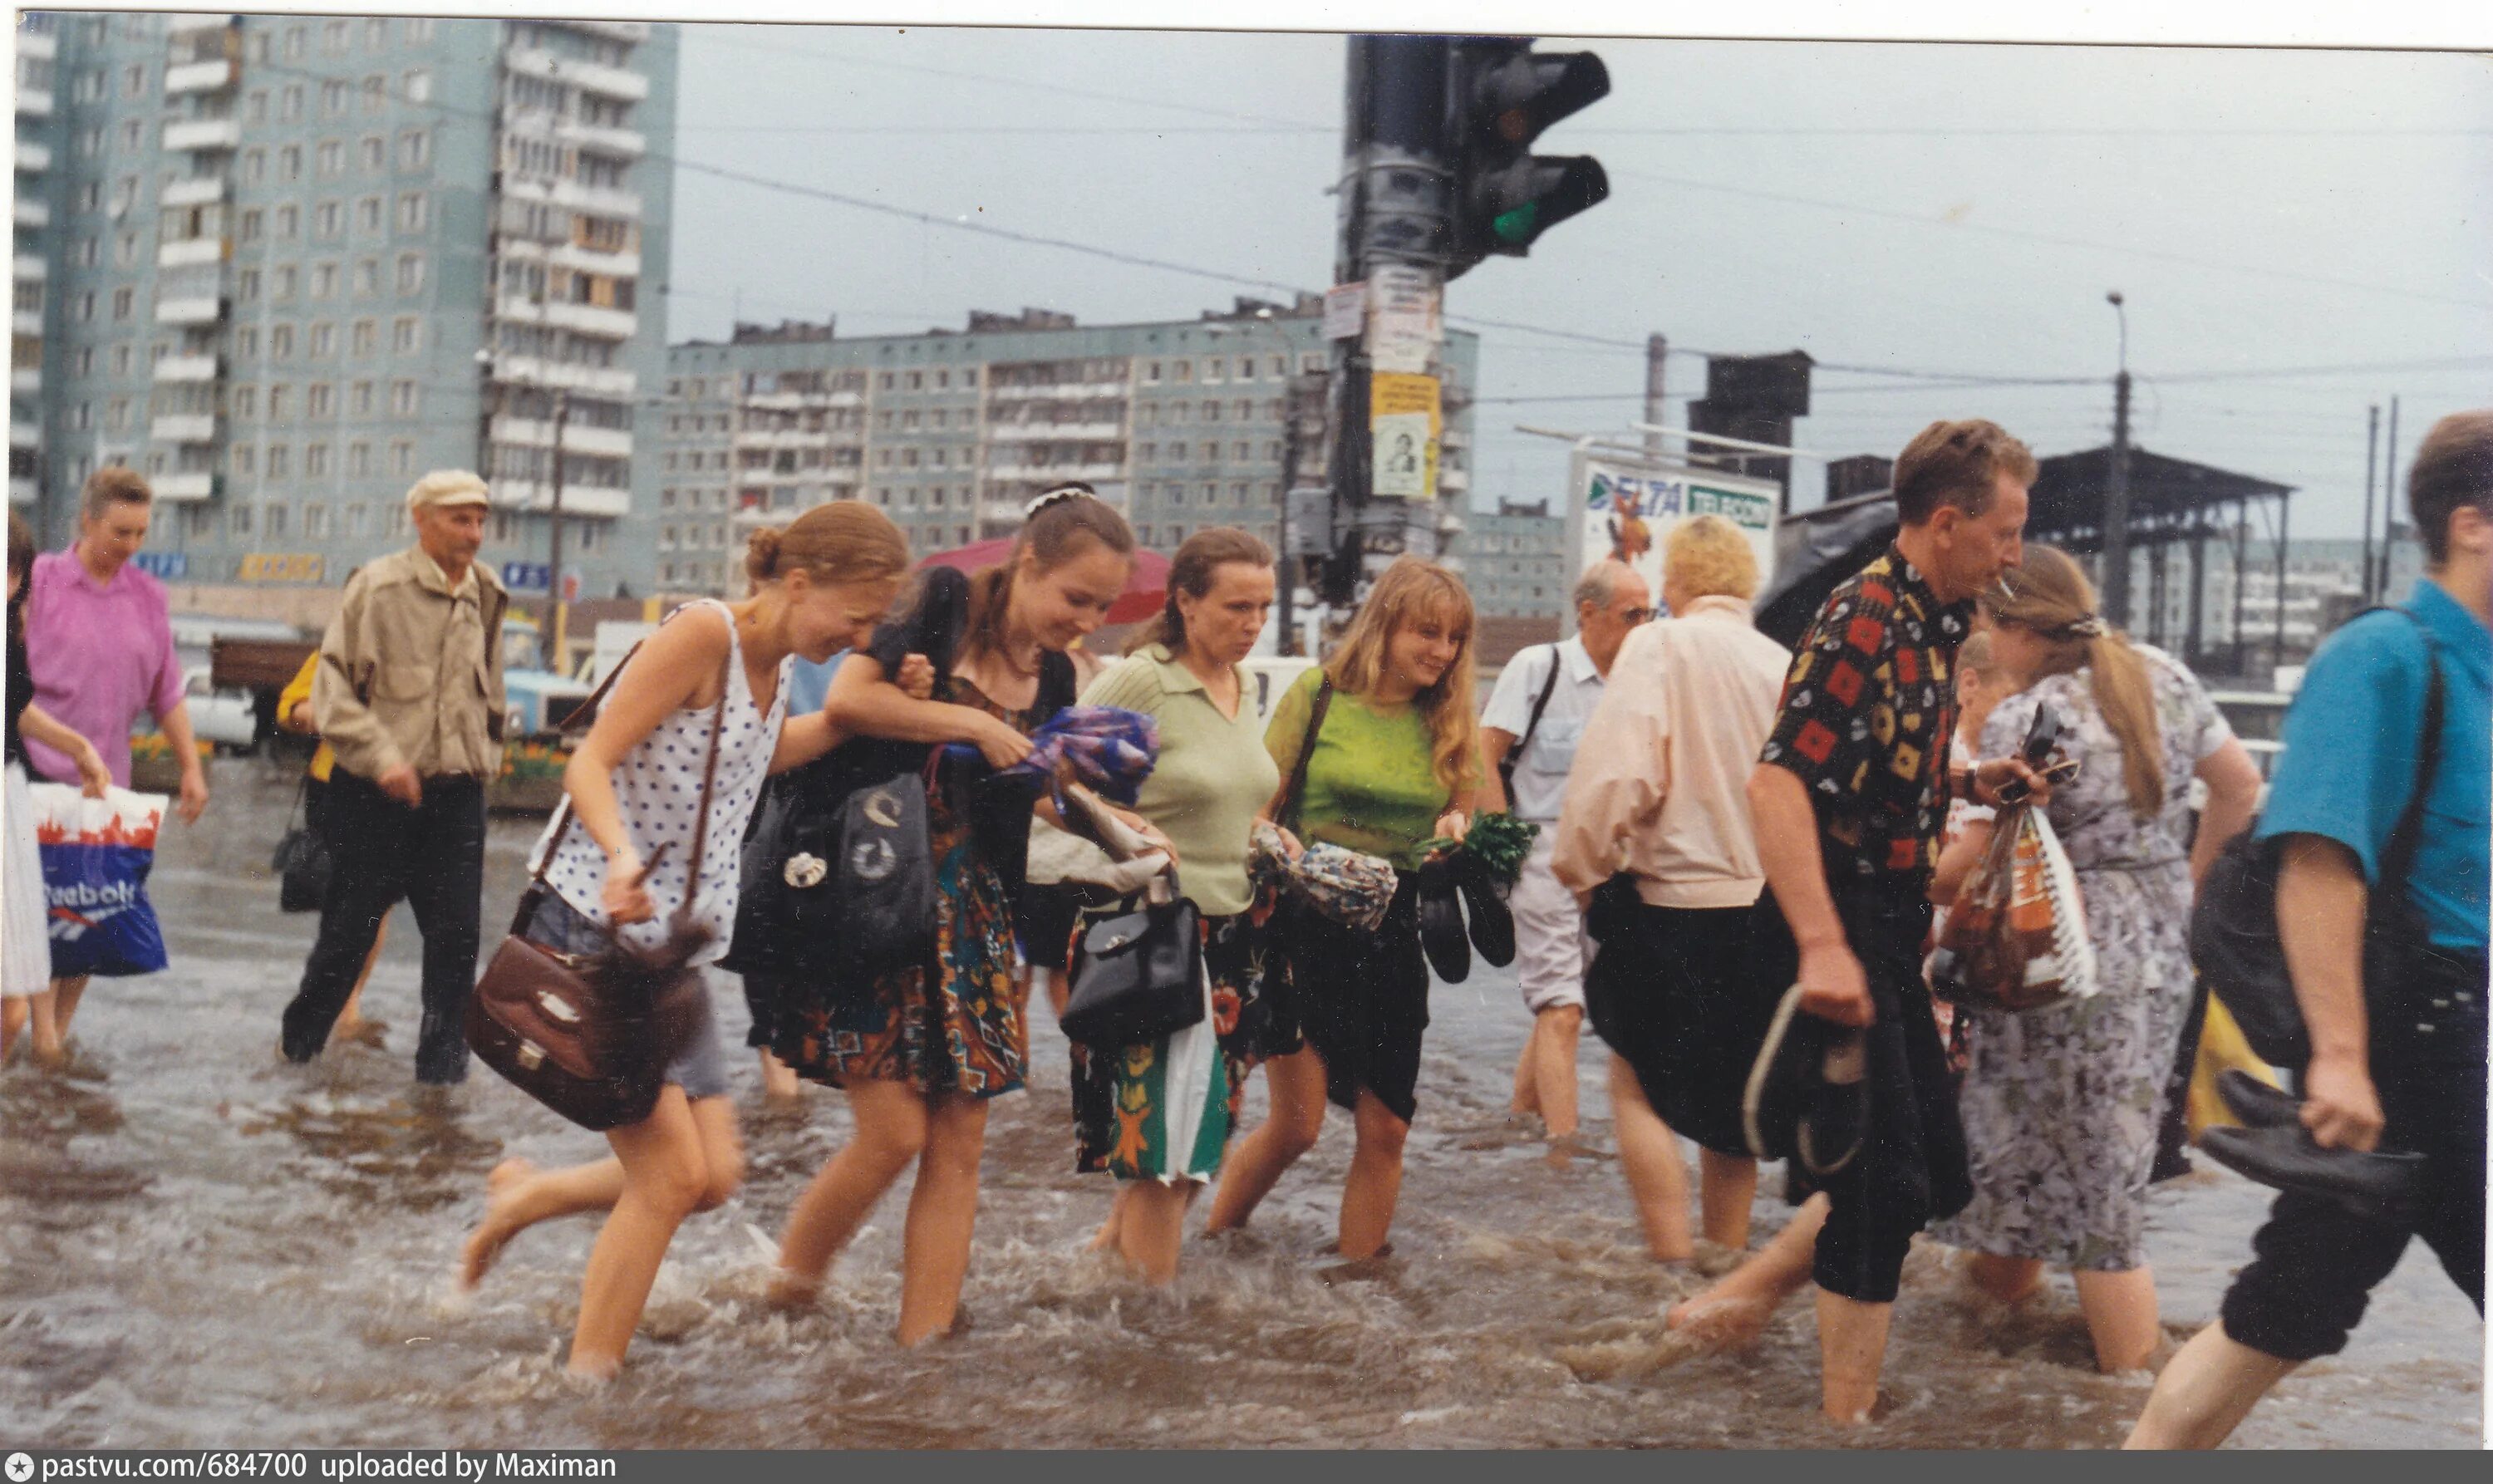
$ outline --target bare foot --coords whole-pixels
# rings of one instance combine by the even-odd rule
[[[1745,1349],[1760,1341],[1775,1307],[1763,1298],[1710,1290],[1673,1306],[1666,1315],[1666,1328],[1716,1350]]]
[[[765,1101],[776,1104],[792,1103],[801,1099],[802,1083],[796,1072],[766,1048],[759,1053]]]
[[[514,1219],[518,1193],[525,1181],[536,1172],[532,1162],[518,1157],[502,1161],[488,1174],[488,1205],[484,1217],[463,1245],[458,1284],[462,1291],[474,1291],[507,1241],[519,1229]]]
[[[799,1313],[812,1310],[818,1303],[822,1280],[803,1276],[783,1267],[773,1269],[764,1298],[765,1305],[773,1310],[786,1313]]]

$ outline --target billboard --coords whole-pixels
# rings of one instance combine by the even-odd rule
[[[1590,566],[1605,559],[1618,558],[1639,574],[1660,600],[1663,543],[1671,528],[1699,515],[1718,515],[1734,522],[1748,538],[1758,562],[1761,591],[1773,573],[1775,529],[1781,493],[1776,484],[1690,466],[1681,461],[1578,450],[1571,461],[1566,548],[1569,583]]]

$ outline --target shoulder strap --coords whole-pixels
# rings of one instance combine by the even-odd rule
[[[2435,780],[2441,755],[2446,702],[2444,678],[2434,640],[2422,622],[2405,608],[2394,608],[2414,625],[2424,647],[2428,675],[2417,782],[2384,850],[2382,869],[2383,896],[2393,882],[2401,899],[2420,844],[2422,816]]]
[[[1550,644],[1549,648],[1551,659],[1550,667],[1529,715],[1525,731],[1500,759],[1499,771],[1510,810],[1514,807],[1512,781],[1521,756],[1530,746],[1555,687],[1563,662],[1563,654],[1558,644]]]
[[[1296,834],[1312,754],[1328,711],[1334,689],[1330,676],[1319,668],[1320,681],[1317,693],[1311,704],[1309,718],[1285,793],[1279,825]]]

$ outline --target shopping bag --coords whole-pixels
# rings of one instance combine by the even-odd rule
[[[162,971],[167,962],[160,926],[144,890],[167,797],[112,787],[103,799],[87,798],[78,787],[49,783],[30,785],[45,885],[52,977],[122,977]]]
[[[2046,815],[2027,803],[2001,809],[1986,852],[1958,890],[1929,965],[1934,991],[1963,1007],[2009,1011],[2030,1010],[2095,994],[2100,985],[2075,873]]]

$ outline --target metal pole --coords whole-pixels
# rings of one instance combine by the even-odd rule
[[[2233,609],[2231,629],[2232,671],[2236,678],[2245,678],[2247,648],[2244,633],[2246,610],[2245,596],[2248,517],[2247,500],[2238,500],[2236,507],[2233,571]]]
[[[543,660],[549,669],[560,674],[565,671],[563,652],[567,610],[563,598],[563,440],[568,415],[568,390],[555,390],[551,465],[552,488],[549,572],[549,596],[552,647]]]
[[[2384,456],[2382,484],[2383,499],[2382,540],[2378,557],[2379,574],[2373,590],[2385,599],[2388,592],[2397,492],[2399,398],[2393,395],[2390,401]]]
[[[2274,614],[2275,626],[2271,654],[2272,668],[2282,666],[2285,638],[2286,595],[2288,572],[2290,496],[2281,493],[2277,498],[2277,520]]]
[[[1646,425],[1645,450],[1647,457],[1659,460],[1664,456],[1664,435],[1660,429],[1666,422],[1665,389],[1667,341],[1664,335],[1656,333],[1648,335],[1646,352],[1646,369],[1644,394],[1644,421]]]
[[[2116,312],[2119,326],[2119,363],[2115,384],[2115,424],[2103,519],[2104,602],[2114,625],[2126,628],[2128,624],[2130,580],[2128,531],[2129,508],[2129,410],[2131,384],[2126,366],[2126,326],[2123,295],[2114,290],[2106,298]]]
[[[2369,407],[2361,554],[2360,593],[2363,603],[2368,606],[2375,600],[2376,589],[2373,569],[2374,495],[2380,424],[2380,407],[2376,404]]]

